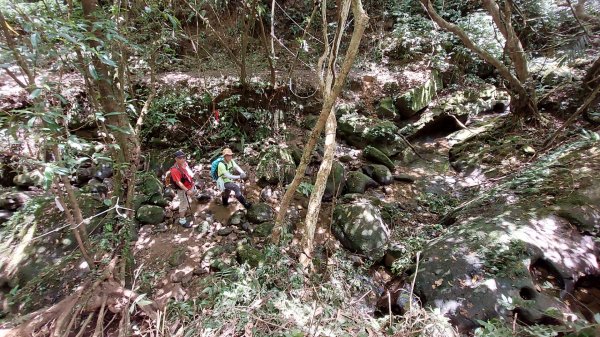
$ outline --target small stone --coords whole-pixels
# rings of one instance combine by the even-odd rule
[[[406,182],[411,183],[415,183],[413,182],[417,179],[413,177],[408,175],[402,174],[397,174],[399,175],[394,175],[394,179],[398,181]]]
[[[193,275],[200,276],[208,273],[205,269],[200,267],[196,267],[193,271]]]
[[[347,163],[352,161],[353,159],[353,157],[349,155],[344,155],[340,157],[339,156],[339,161],[343,163]]]
[[[167,231],[168,228],[165,222],[163,222],[154,226],[153,231],[154,232],[163,232]]]
[[[534,150],[531,146],[527,145],[528,146],[523,147],[523,152],[527,154],[531,154],[532,155],[536,153],[535,148]]]
[[[232,233],[233,231],[234,230],[230,227],[225,227],[227,228],[223,228],[219,230],[218,230],[216,234],[220,236],[226,236]]]

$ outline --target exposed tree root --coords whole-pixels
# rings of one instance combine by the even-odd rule
[[[94,281],[88,281],[81,286],[72,294],[53,306],[36,311],[25,316],[19,321],[23,322],[13,330],[13,336],[49,336],[56,337],[79,336],[103,336],[105,330],[112,327],[110,325],[114,320],[105,327],[105,319],[107,311],[120,318],[117,325],[112,328],[120,330],[119,335],[125,336],[129,335],[128,328],[130,320],[130,306],[136,306],[136,314],[155,323],[161,310],[155,302],[146,301],[138,301],[139,295],[128,289],[123,288],[120,282],[116,281],[113,276],[117,262],[116,257],[106,267],[101,275]],[[97,319],[95,324],[90,324],[93,318]]]

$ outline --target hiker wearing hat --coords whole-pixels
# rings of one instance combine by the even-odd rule
[[[188,228],[191,227],[191,223],[188,223],[185,216],[187,209],[190,208],[190,201],[189,197],[193,196],[195,192],[195,186],[193,178],[193,174],[186,160],[186,154],[181,150],[175,151],[175,164],[170,170],[171,178],[177,189],[177,195],[180,202],[179,207],[179,224],[184,227]]]
[[[217,173],[218,174],[217,185],[222,192],[222,202],[225,207],[229,205],[228,199],[231,191],[234,191],[236,199],[247,209],[253,206],[243,196],[239,185],[233,182],[234,179],[242,179],[246,178],[246,174],[237,164],[233,159],[233,152],[228,148],[223,149],[223,160],[218,164]],[[239,175],[232,175],[232,170],[238,171]]]

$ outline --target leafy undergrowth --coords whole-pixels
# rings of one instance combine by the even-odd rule
[[[199,294],[186,301],[170,301],[159,326],[163,326],[165,335],[190,336],[220,336],[225,335],[242,336],[381,336],[385,335],[406,336],[418,336],[427,331],[427,336],[452,336],[454,331],[445,318],[439,314],[415,306],[400,321],[389,317],[375,318],[373,314],[373,306],[369,304],[380,292],[370,280],[366,267],[356,266],[344,251],[337,252],[323,265],[321,273],[304,274],[295,259],[276,246],[267,246],[264,250],[264,260],[269,262],[252,269],[246,264],[229,268],[196,280],[192,287],[200,290]],[[146,335],[139,330],[139,335]]]

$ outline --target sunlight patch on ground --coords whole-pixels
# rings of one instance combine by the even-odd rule
[[[449,301],[441,300],[435,300],[434,303],[435,303],[435,307],[439,308],[442,314],[447,314],[449,313],[454,314],[462,305],[462,300],[447,300]]]
[[[469,187],[478,186],[482,184],[486,181],[486,178],[483,172],[480,168],[475,168],[469,175],[465,176],[463,181],[460,185],[462,186],[460,187]]]
[[[26,248],[28,247],[36,231],[37,226],[37,222],[34,222],[35,219],[33,215],[28,215],[25,219],[25,223],[24,227],[31,225],[26,231],[23,236],[21,240],[17,246],[10,254],[6,254],[5,258],[10,259],[7,265],[6,271],[8,275],[12,274],[16,269],[16,268],[23,259],[27,257],[27,254],[24,253]]]
[[[599,266],[595,253],[595,245],[594,241],[591,237],[587,236],[580,237],[578,242],[574,240],[570,242],[566,240],[567,233],[561,231],[561,227],[556,217],[549,217],[537,220],[530,220],[531,226],[521,228],[515,231],[514,237],[532,245],[539,247],[546,252],[544,257],[551,261],[564,264],[567,268],[576,269],[586,265],[586,269],[597,271]]]
[[[497,284],[495,279],[488,279],[484,281],[483,284],[485,286],[489,289],[494,292],[498,290]]]

